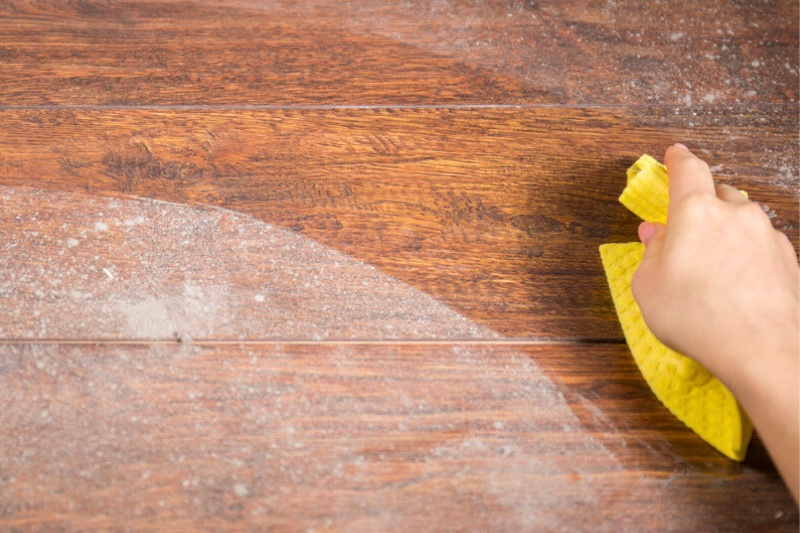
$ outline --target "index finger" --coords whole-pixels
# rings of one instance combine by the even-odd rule
[[[676,144],[667,149],[665,156],[665,162],[668,171],[670,203],[677,202],[690,195],[698,194],[716,197],[716,192],[712,175],[708,166],[705,162],[693,154],[689,149],[682,145]]]

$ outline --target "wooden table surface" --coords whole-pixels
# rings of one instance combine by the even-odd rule
[[[642,152],[661,157],[668,144],[682,140],[708,161],[719,180],[747,190],[798,248],[798,2],[794,1],[736,2],[421,0],[395,1],[9,0],[0,7],[0,530],[439,531],[798,531],[798,511],[757,437],[742,465],[721,456],[670,415],[644,384],[623,341],[598,257],[600,243],[635,241],[637,219],[615,201],[625,184],[625,170]]]

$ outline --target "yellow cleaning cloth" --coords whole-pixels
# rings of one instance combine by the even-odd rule
[[[744,459],[753,430],[752,423],[730,391],[704,367],[690,358],[671,350],[657,340],[646,325],[631,290],[631,280],[645,253],[642,243],[602,244],[600,252],[614,303],[625,337],[635,361],[646,381],[658,399],[680,420],[720,452],[737,461]],[[647,221],[666,222],[668,202],[668,180],[666,168],[648,155],[643,155],[628,171],[628,183],[620,198],[620,202],[633,212]]]

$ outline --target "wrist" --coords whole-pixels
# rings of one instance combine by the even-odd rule
[[[754,401],[760,401],[773,395],[782,396],[796,394],[800,377],[800,325],[789,313],[788,319],[770,323],[768,328],[762,333],[747,334],[746,339],[732,339],[728,354],[720,354],[708,368],[715,375],[722,381],[749,412]]]

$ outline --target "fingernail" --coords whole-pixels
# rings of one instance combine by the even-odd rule
[[[685,150],[689,150],[687,146],[681,143],[675,143],[674,146],[681,148]]]

